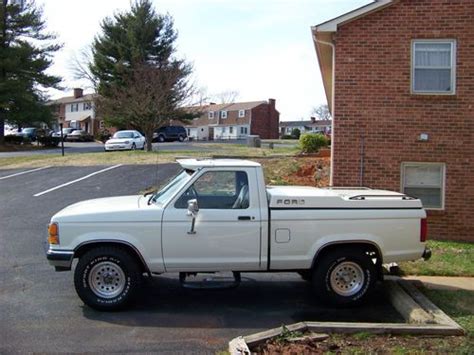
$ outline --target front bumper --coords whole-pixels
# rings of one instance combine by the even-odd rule
[[[71,267],[74,255],[74,251],[58,250],[48,249],[46,253],[46,257],[50,265],[54,266],[56,271],[66,271],[71,270]]]
[[[108,151],[121,150],[131,150],[132,146],[131,144],[109,144],[111,145],[106,145],[105,144],[104,149]]]

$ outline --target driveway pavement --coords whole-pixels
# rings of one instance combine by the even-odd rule
[[[137,304],[128,311],[112,313],[97,312],[85,306],[75,294],[72,272],[56,273],[43,256],[47,224],[53,214],[68,205],[82,200],[101,197],[134,194],[165,180],[177,172],[178,167],[174,164],[105,167],[48,167],[40,169],[0,170],[0,353],[27,352],[49,353],[54,352],[112,352],[213,353],[218,350],[226,349],[228,341],[234,337],[304,320],[332,320],[345,321],[356,320],[372,322],[402,320],[386,300],[382,290],[378,289],[366,306],[353,309],[332,309],[322,306],[312,297],[309,285],[293,273],[271,274],[267,273],[243,274],[243,283],[238,289],[214,291],[181,289],[177,274],[166,274],[149,280],[141,291]]]

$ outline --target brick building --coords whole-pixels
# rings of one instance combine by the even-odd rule
[[[267,101],[243,102],[224,104],[211,104],[203,106],[187,108],[192,112],[200,112],[199,116],[185,126],[188,132],[188,136],[194,139],[201,140],[226,139],[242,139],[250,135],[258,135],[264,139],[276,139],[279,135],[279,114],[275,106],[276,102],[273,98]]]
[[[83,90],[80,88],[75,88],[73,91],[73,95],[60,98],[49,102],[48,104],[54,107],[53,111],[56,116],[58,124],[62,122],[64,129],[69,127],[83,130],[92,135],[96,134],[101,128],[104,128],[104,121],[96,117],[95,106],[95,102],[96,94],[83,94]]]
[[[474,0],[380,0],[312,28],[313,38],[333,121],[332,172],[331,177],[333,186],[366,186],[401,191],[421,198],[429,216],[429,233],[432,238],[474,241],[474,145]]]

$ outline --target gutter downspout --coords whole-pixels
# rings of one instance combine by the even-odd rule
[[[332,76],[331,99],[331,114],[332,118],[331,141],[331,148],[330,171],[330,186],[333,187],[334,163],[334,142],[335,120],[335,63],[336,65],[335,58],[336,53],[335,51],[335,47],[334,43],[324,41],[317,39],[313,28],[313,40],[321,44],[330,46],[332,50]]]

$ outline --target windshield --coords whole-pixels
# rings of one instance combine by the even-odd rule
[[[116,132],[113,136],[113,138],[117,139],[128,138],[133,138],[134,135],[133,132]]]
[[[194,172],[189,170],[183,170],[173,179],[167,184],[159,191],[150,198],[149,202],[158,204],[163,205],[178,191],[190,180],[191,176]]]

